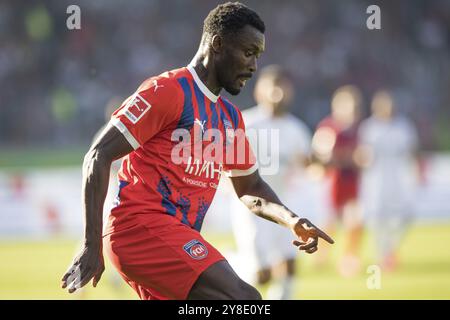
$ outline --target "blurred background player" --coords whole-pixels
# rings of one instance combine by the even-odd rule
[[[344,276],[352,276],[360,270],[360,261],[358,254],[362,233],[362,216],[358,199],[359,167],[355,159],[355,153],[358,146],[358,124],[360,117],[361,94],[358,87],[347,85],[337,89],[331,99],[331,114],[320,122],[313,137],[312,146],[315,157],[326,167],[329,186],[329,197],[331,209],[327,219],[327,231],[334,234],[336,230],[336,225],[338,221],[342,222],[346,233],[344,255],[339,264],[339,271]],[[319,263],[323,264],[327,258],[322,252]]]
[[[373,227],[378,261],[385,270],[392,271],[397,265],[396,253],[401,239],[412,216],[414,195],[417,181],[414,171],[418,168],[417,161],[418,138],[416,130],[412,122],[395,112],[395,104],[392,95],[386,91],[379,91],[374,95],[371,106],[372,115],[361,123],[359,131],[359,136],[361,147],[361,160],[364,167],[361,186],[361,197],[364,208],[364,212],[368,217],[369,224]]]
[[[279,153],[270,152],[272,162],[275,157],[279,157],[279,169],[277,173],[268,175],[261,171],[264,178],[291,210],[296,210],[301,208],[295,198],[303,195],[298,181],[303,171],[304,164],[309,156],[311,140],[311,134],[307,126],[297,118],[289,113],[294,93],[294,87],[286,72],[280,66],[271,65],[262,69],[255,87],[254,96],[258,105],[244,111],[243,115],[246,126],[248,132],[254,131],[257,135],[249,135],[249,140],[254,150],[258,150],[262,143],[261,139],[267,139],[271,135],[266,133],[276,129],[279,134],[279,141],[270,141],[267,145],[277,144]],[[282,227],[258,218],[239,202],[235,200],[231,206],[233,231],[238,249],[238,255],[242,257],[240,261],[247,266],[247,273],[248,281],[260,285],[270,284],[267,293],[267,299],[292,299],[296,264],[295,266],[296,251],[291,244],[292,236],[284,231]],[[258,158],[260,162],[263,157],[258,151]]]

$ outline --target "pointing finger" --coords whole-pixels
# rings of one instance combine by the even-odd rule
[[[317,229],[317,236],[321,238],[331,244],[334,244],[334,240],[328,235],[326,233],[319,229]]]

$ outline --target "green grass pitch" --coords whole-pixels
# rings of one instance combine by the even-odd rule
[[[365,237],[363,248],[363,269],[359,275],[353,278],[341,278],[332,264],[320,270],[314,268],[314,255],[299,254],[298,261],[299,276],[296,281],[295,299],[450,299],[450,222],[431,225],[415,225],[408,232],[402,244],[399,254],[401,264],[395,272],[381,275],[381,288],[373,290],[367,289],[366,282],[369,276],[366,272],[367,266],[373,264],[373,246],[370,235]],[[19,241],[0,241],[0,299],[137,299],[137,295],[118,277],[106,258],[106,270],[97,288],[93,288],[90,284],[79,293],[70,295],[60,288],[60,279],[77,249],[77,241],[60,238],[55,238],[50,240],[40,241],[23,240]],[[206,234],[206,238],[217,247],[225,250],[233,248],[233,239],[230,235]],[[337,234],[336,243],[331,252],[332,261],[336,261],[342,249],[342,236]],[[266,288],[260,288],[264,294]]]

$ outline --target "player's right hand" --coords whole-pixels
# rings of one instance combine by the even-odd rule
[[[84,245],[81,251],[74,259],[72,264],[64,275],[61,280],[62,282],[61,286],[63,289],[67,288],[69,293],[72,293],[86,285],[92,278],[94,288],[100,280],[101,276],[104,271],[104,261],[101,248],[96,248]]]

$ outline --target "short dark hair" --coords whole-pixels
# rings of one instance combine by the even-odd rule
[[[223,35],[230,34],[235,34],[248,24],[263,33],[265,32],[265,25],[264,23],[257,13],[242,3],[236,2],[226,2],[228,3],[221,4],[209,12],[208,16],[204,19],[203,33],[206,33],[210,35],[217,34]]]

